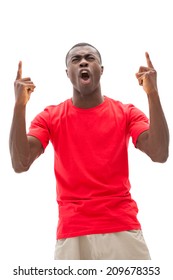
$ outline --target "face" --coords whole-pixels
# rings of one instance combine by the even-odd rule
[[[93,48],[89,46],[79,46],[81,47],[76,47],[71,50],[68,55],[67,60],[67,69],[66,71],[69,78],[72,84],[73,84],[74,90],[81,93],[88,94],[94,91],[99,87],[100,79],[101,76],[103,72],[103,68],[98,54],[96,50]]]

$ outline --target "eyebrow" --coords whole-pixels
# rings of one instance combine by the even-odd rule
[[[100,59],[101,58],[97,57],[98,56],[93,53],[88,53],[83,55],[77,54],[75,54],[70,57],[70,61],[71,60],[74,58],[80,58],[85,57],[86,58],[90,56],[92,56],[100,61]]]
[[[82,56],[80,55],[76,55],[78,54],[71,56],[70,59],[76,58],[80,58]]]

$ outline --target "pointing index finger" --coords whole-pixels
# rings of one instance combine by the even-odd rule
[[[18,69],[17,73],[16,80],[18,80],[22,78],[22,61],[20,61],[18,65]]]
[[[146,57],[147,65],[149,68],[153,68],[154,70],[154,67],[150,59],[150,57],[147,51],[145,54]]]

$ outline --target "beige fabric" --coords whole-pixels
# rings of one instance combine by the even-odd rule
[[[54,259],[57,260],[108,260],[108,259],[113,260],[151,260],[150,255],[146,244],[141,230],[129,230],[131,231],[126,231],[114,233],[104,234],[95,234],[57,240],[55,248],[55,252]]]

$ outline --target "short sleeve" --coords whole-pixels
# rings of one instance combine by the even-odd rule
[[[29,128],[29,132],[26,134],[29,136],[33,136],[37,138],[41,142],[44,149],[46,148],[49,142],[50,138],[50,120],[49,113],[46,107],[45,110],[37,115],[33,120]]]
[[[127,114],[128,118],[128,129],[129,133],[132,138],[132,141],[135,147],[136,147],[136,143],[138,138],[141,133],[149,129],[149,120],[147,116],[140,110],[133,105],[131,104],[129,105],[128,106]]]

